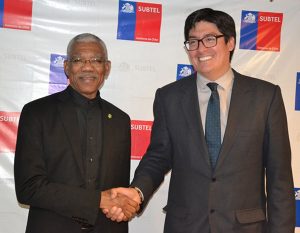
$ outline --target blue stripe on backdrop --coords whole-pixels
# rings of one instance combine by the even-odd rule
[[[296,208],[296,227],[300,227],[300,188],[295,188],[295,192]]]
[[[0,27],[3,27],[3,17],[4,13],[3,15],[4,11],[4,0],[0,0]]]
[[[296,88],[295,103],[295,110],[296,110],[300,111],[300,72],[297,73],[296,84]]]
[[[126,40],[134,40],[135,36],[136,18],[136,2],[131,2],[119,1],[119,9],[118,22],[118,26],[117,39]]]

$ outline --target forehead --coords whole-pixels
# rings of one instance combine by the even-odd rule
[[[74,43],[71,49],[71,55],[86,55],[90,54],[105,55],[104,49],[100,43],[94,42],[78,42]]]
[[[206,35],[211,34],[216,35],[214,34],[219,34],[220,32],[216,24],[205,21],[199,21],[201,22],[197,22],[194,27],[193,26],[189,32],[189,36],[191,37],[195,36],[199,37],[200,36],[202,37]]]

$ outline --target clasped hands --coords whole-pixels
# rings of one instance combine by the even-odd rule
[[[137,191],[133,188],[115,188],[101,192],[101,200],[100,207],[107,218],[112,219],[110,220],[120,222],[123,221],[128,221],[132,219],[140,209],[141,199]]]

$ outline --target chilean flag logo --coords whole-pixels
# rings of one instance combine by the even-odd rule
[[[162,16],[162,4],[157,4],[140,2],[122,1],[120,0],[119,3],[118,28],[117,35],[117,39],[122,40],[129,40],[149,42],[159,43],[160,41],[161,20]]]
[[[283,14],[281,13],[266,12],[248,11],[242,11],[241,22],[240,49],[257,50],[266,51],[270,51],[279,52],[280,50],[281,30],[283,18]]]
[[[23,30],[31,30],[32,18],[32,0],[0,0],[0,27],[7,28]]]

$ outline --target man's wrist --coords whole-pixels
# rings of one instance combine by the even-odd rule
[[[140,198],[141,202],[141,204],[144,200],[144,196],[142,192],[139,188],[134,186],[135,187],[131,187],[136,190]]]

